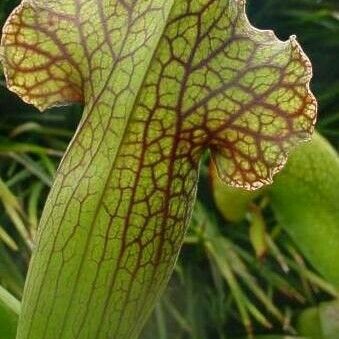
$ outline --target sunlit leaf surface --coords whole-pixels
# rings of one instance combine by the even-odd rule
[[[195,198],[200,156],[204,150],[210,148],[220,177],[227,183],[252,190],[272,181],[272,175],[284,165],[288,149],[299,141],[308,139],[313,129],[316,113],[315,99],[308,89],[312,67],[293,36],[288,42],[280,42],[272,32],[255,30],[249,23],[244,12],[245,1],[233,0],[109,0],[26,0],[12,14],[3,31],[2,48],[3,62],[8,86],[25,100],[42,110],[54,105],[76,102],[84,103],[83,119],[61,163],[42,218],[39,235],[26,286],[18,338],[133,338],[137,336],[160,293],[166,285],[182,243]]]

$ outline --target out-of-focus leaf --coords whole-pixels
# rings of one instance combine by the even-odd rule
[[[28,216],[29,222],[33,230],[36,230],[38,226],[39,220],[39,214],[38,210],[42,192],[44,185],[41,181],[39,181],[33,184],[32,185],[32,186],[28,203]]]
[[[26,155],[23,154],[21,155],[13,153],[8,154],[19,163],[22,165],[30,172],[47,185],[50,186],[52,185],[52,180],[50,176],[43,170],[39,164]]]
[[[11,249],[15,251],[19,250],[17,245],[10,235],[8,234],[4,228],[0,226],[0,241],[2,241]]]
[[[266,224],[263,216],[260,209],[253,205],[249,214],[250,228],[249,232],[250,238],[251,243],[253,247],[258,258],[262,258],[266,254],[268,247],[266,237]]]
[[[69,138],[71,138],[73,134],[72,132],[65,129],[57,128],[46,127],[40,124],[33,122],[28,122],[18,126],[14,129],[11,131],[10,135],[11,137],[15,137],[23,133],[25,133],[30,132],[28,133],[34,132],[40,134],[46,135],[61,136]]]
[[[24,279],[20,271],[18,266],[9,255],[6,249],[2,243],[0,243],[0,284],[4,286],[18,297],[21,297],[24,283]]]
[[[1,285],[0,288],[0,302],[4,305],[12,312],[17,315],[21,314],[20,313],[20,302],[10,293],[4,288]]]
[[[338,266],[339,248],[339,157],[333,148],[321,136],[316,135],[312,142],[295,150],[283,172],[277,177],[270,191],[273,207],[280,224],[290,235],[306,257],[334,286],[339,286],[339,271]]]
[[[234,222],[238,222],[244,219],[248,210],[250,204],[261,192],[260,190],[254,191],[246,191],[242,189],[229,186],[225,185],[220,179],[214,166],[210,166],[210,178],[211,178],[213,194],[216,206],[225,219]]]
[[[0,285],[0,339],[14,339],[15,337],[17,325],[18,315],[20,311],[20,302],[6,290]]]
[[[23,211],[20,203],[17,198],[10,190],[4,182],[0,178],[0,201],[2,203],[7,214],[11,220],[24,241],[31,249],[32,245],[31,238],[27,229],[26,228],[25,223],[23,219]]]
[[[4,205],[12,208],[20,212],[22,212],[22,209],[20,203],[17,198],[10,190],[4,182],[0,179],[0,199]]]
[[[10,154],[25,154],[27,153],[40,155],[42,154],[46,154],[58,157],[61,157],[64,153],[53,149],[43,147],[33,144],[8,141],[5,140],[0,143],[0,153],[7,155]]]
[[[2,203],[7,214],[16,228],[22,238],[26,243],[29,248],[32,248],[32,240],[30,235],[26,227],[24,219],[24,214],[21,206],[16,196],[12,193],[4,182],[0,179],[0,200]]]
[[[223,245],[223,240],[217,238],[209,242],[205,245],[208,252],[213,261],[220,271],[222,275],[227,282],[229,286],[235,301],[237,307],[240,314],[241,320],[248,332],[251,332],[252,325],[250,316],[248,308],[249,301],[243,292],[232,270]]]
[[[204,245],[211,261],[212,267],[215,265],[218,270],[227,283],[229,287],[241,317],[241,321],[250,334],[252,331],[252,324],[251,317],[263,326],[267,328],[273,327],[266,317],[252,300],[247,296],[243,287],[246,286],[253,294],[278,321],[283,322],[284,318],[282,314],[249,271],[244,263],[238,255],[229,241],[219,233],[215,224],[210,220],[212,216],[208,216],[203,217],[205,211],[198,202],[196,208],[202,220],[206,220],[204,223],[206,239]],[[243,285],[239,284],[242,280]]]
[[[0,338],[3,339],[15,339],[16,334],[17,322],[17,316],[6,307],[0,299]]]
[[[301,334],[311,339],[338,339],[339,335],[339,302],[334,302],[325,303],[321,304],[317,307],[310,308],[304,311],[300,316],[298,320],[298,329]]]

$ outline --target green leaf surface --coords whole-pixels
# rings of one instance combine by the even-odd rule
[[[259,207],[255,206],[251,207],[249,215],[250,228],[249,231],[249,237],[252,245],[258,258],[263,258],[267,252],[268,249],[267,238],[266,222]]]
[[[18,315],[20,311],[20,302],[15,299],[10,293],[1,286],[0,287],[0,339],[14,339],[16,334],[17,325],[18,319]]]
[[[18,246],[17,245],[13,239],[0,224],[0,241],[1,241],[5,244],[11,249],[14,251],[16,251],[18,250]]]
[[[4,245],[0,241],[0,282],[2,286],[4,286],[18,297],[21,297],[24,283],[24,279],[16,264],[13,260],[9,255]]]
[[[8,87],[41,110],[70,102],[81,102],[84,106],[84,113],[78,129],[61,163],[42,217],[36,250],[31,263],[24,295],[22,315],[19,324],[18,339],[136,338],[170,276],[183,240],[195,198],[200,158],[205,149],[210,149],[219,175],[225,182],[252,190],[272,181],[272,177],[285,163],[288,149],[298,142],[308,139],[313,130],[316,113],[316,102],[309,89],[312,67],[294,37],[282,43],[269,31],[259,31],[251,26],[245,15],[245,2],[241,0],[63,0],[24,0],[10,17],[3,30],[2,57]]]
[[[245,219],[247,213],[248,213],[250,204],[263,192],[261,190],[249,191],[239,188],[232,187],[224,184],[223,183],[217,174],[214,166],[210,166],[210,179],[211,179],[213,195],[216,206],[224,218],[229,221],[234,222],[239,222]]]
[[[299,317],[297,326],[300,333],[308,338],[313,339],[337,339],[339,331],[339,304],[336,300],[335,302],[322,303],[317,307],[310,308],[302,312],[302,313]]]
[[[334,285],[339,288],[339,271],[338,267],[339,249],[339,175],[339,160],[338,155],[328,142],[319,135],[315,135],[311,143],[304,145],[293,152],[286,167],[276,179],[270,190],[274,210],[280,224],[290,235],[306,257],[320,273]]]
[[[0,301],[0,337],[3,339],[15,339],[16,335],[17,324],[18,320],[18,316],[16,315],[3,304],[1,300]]]
[[[24,219],[25,218],[22,207],[17,197],[16,197],[2,180],[0,177],[0,203],[2,203],[7,214],[10,218],[19,233],[28,246],[28,248],[32,246],[30,235],[26,227]]]
[[[5,289],[1,286],[0,287],[0,300],[3,305],[4,305],[12,312],[17,316],[20,314],[20,309],[21,307],[20,302]]]

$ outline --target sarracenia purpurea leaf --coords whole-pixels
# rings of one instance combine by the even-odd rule
[[[43,110],[49,107],[74,102],[84,103],[84,113],[76,133],[60,165],[41,220],[40,229],[26,284],[18,333],[19,339],[136,338],[170,277],[189,222],[197,186],[200,156],[204,150],[210,149],[220,176],[226,183],[252,190],[270,182],[274,174],[284,165],[289,148],[298,142],[308,139],[313,130],[316,116],[316,102],[309,89],[312,67],[293,36],[286,42],[279,41],[271,31],[260,31],[251,26],[245,14],[245,1],[234,0],[24,0],[9,18],[3,30],[1,54],[8,87],[26,101]]]

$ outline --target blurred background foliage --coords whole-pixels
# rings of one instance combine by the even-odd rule
[[[317,135],[312,143],[301,147],[294,152],[286,168],[271,187],[255,193],[249,193],[221,186],[206,155],[202,165],[199,192],[191,226],[170,285],[141,336],[145,339],[221,339],[252,338],[265,339],[296,338],[331,339],[339,338],[339,261],[339,162],[337,153],[339,146],[339,71],[339,0],[248,0],[248,9],[251,20],[257,27],[273,29],[282,40],[295,33],[303,47],[312,60],[314,67],[313,89],[320,103],[318,131],[323,137]],[[32,106],[26,105],[6,89],[4,79],[0,68],[0,315],[0,339],[14,338],[17,314],[34,238],[43,206],[57,167],[81,116],[81,106],[53,109],[45,114],[38,113]],[[19,1],[0,0],[0,27]]]

